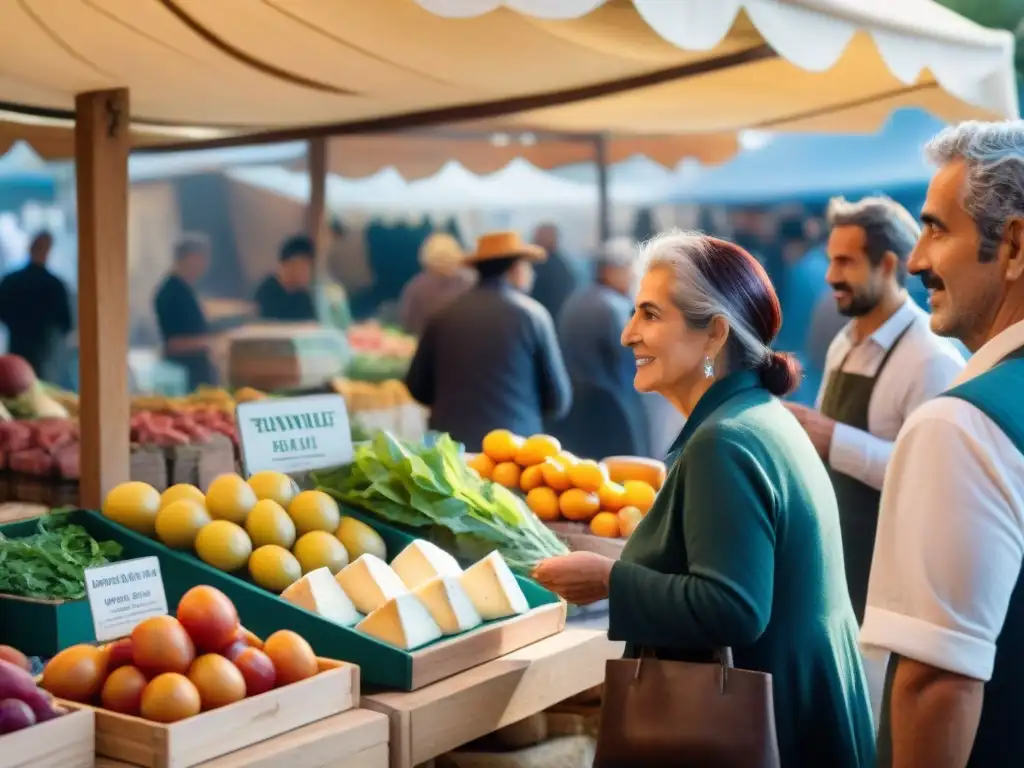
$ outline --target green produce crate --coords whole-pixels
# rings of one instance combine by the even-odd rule
[[[66,601],[47,601],[4,595],[0,595],[0,644],[10,645],[30,656],[51,657],[64,648],[74,644],[95,642],[95,637],[91,614],[86,600]],[[1,525],[0,531],[6,538],[21,538],[37,533],[38,518],[31,518]],[[73,513],[73,521],[79,524],[85,524],[78,513]],[[107,540],[116,538],[110,535]]]
[[[186,591],[199,584],[207,584],[222,590],[236,605],[243,624],[262,638],[280,629],[291,629],[306,638],[318,655],[358,664],[361,668],[361,682],[366,685],[410,691],[424,684],[423,657],[416,657],[436,644],[450,642],[452,638],[444,638],[411,653],[390,646],[349,628],[343,627],[296,606],[253,584],[244,573],[229,575],[206,564],[190,553],[174,550],[108,520],[97,512],[80,511],[75,513],[76,519],[98,540],[116,540],[124,546],[123,560],[154,555],[159,557],[169,606],[175,606]],[[517,577],[532,610],[547,606],[551,609],[545,619],[546,632],[520,643],[519,647],[556,632],[564,625],[564,606],[557,596],[529,580]],[[390,558],[397,554],[415,538],[357,510],[343,507],[343,514],[358,518],[377,530],[385,542]],[[85,614],[91,632],[91,620],[86,609]]]

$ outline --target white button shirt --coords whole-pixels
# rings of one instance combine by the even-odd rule
[[[902,307],[872,334],[855,344],[851,322],[835,338],[829,347],[824,374],[817,401],[819,410],[832,372],[842,367],[843,372],[871,377],[878,376],[869,407],[867,432],[844,424],[836,424],[830,447],[828,462],[833,469],[854,478],[877,490],[881,490],[886,470],[897,434],[912,411],[947,389],[965,365],[964,358],[951,342],[932,333],[929,326],[929,315],[908,297]],[[878,369],[886,355],[899,338],[898,344],[880,375]],[[899,334],[912,325],[901,340]]]
[[[958,398],[938,397],[914,411],[898,438],[885,479],[865,619],[859,639],[866,650],[890,651],[940,669],[983,681],[991,678],[998,638],[1024,557],[1024,456],[994,422],[974,406]],[[956,383],[967,381],[988,370],[1008,354],[1024,345],[1024,322],[1018,322],[988,342],[972,357]]]

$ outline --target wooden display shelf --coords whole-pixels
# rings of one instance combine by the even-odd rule
[[[94,717],[92,711],[71,711],[50,721],[12,733],[0,736],[0,768],[92,768],[95,758],[95,732]]]
[[[620,556],[627,540],[626,538],[613,538],[598,536],[591,533],[589,527],[586,523],[566,521],[545,523],[549,528],[565,541],[570,550],[593,552],[617,560]]]
[[[538,712],[603,682],[606,661],[621,656],[624,644],[609,641],[604,631],[571,629],[416,691],[367,693],[363,695],[361,706],[387,715],[390,721],[390,768],[411,768]]]
[[[208,764],[214,760],[359,706],[359,667],[328,659],[320,659],[321,674],[220,708],[201,713],[191,718],[167,725],[80,704],[61,701],[64,705],[93,712],[95,716],[96,755],[150,768],[185,768]]]
[[[327,718],[260,743],[199,764],[198,768],[278,768],[283,765],[292,768],[388,768],[388,719],[384,715],[362,709],[356,709]],[[96,768],[139,768],[134,764],[101,757],[96,760]]]

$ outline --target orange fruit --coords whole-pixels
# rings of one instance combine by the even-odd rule
[[[628,480],[623,484],[625,505],[637,507],[642,513],[646,514],[653,505],[656,496],[656,492],[650,484],[644,481],[634,480]]]
[[[565,465],[556,458],[552,457],[547,459],[540,465],[544,482],[549,487],[557,491],[564,491],[569,489],[572,484],[570,479],[568,470]]]
[[[140,713],[143,718],[160,723],[172,723],[198,714],[201,710],[201,697],[195,685],[183,674],[173,673],[163,673],[151,680],[144,689],[141,698]]]
[[[270,690],[276,685],[276,672],[273,662],[263,651],[256,648],[246,648],[237,655],[232,661],[241,673],[245,681],[247,696],[252,697]]]
[[[487,433],[482,442],[482,451],[496,463],[513,461],[517,452],[524,442],[522,438],[505,429],[497,429]]]
[[[215,652],[224,648],[234,640],[240,625],[237,610],[229,598],[222,591],[210,586],[197,586],[187,591],[178,604],[177,613],[178,620],[188,633],[198,650],[205,652]]]
[[[598,492],[608,479],[607,473],[603,466],[592,460],[584,460],[572,465],[569,469],[569,477],[573,486],[588,492]]]
[[[475,456],[466,462],[468,467],[476,471],[479,476],[484,479],[491,479],[493,471],[497,463],[486,454],[480,453]]]
[[[148,683],[147,677],[135,666],[123,666],[114,670],[107,678],[102,688],[101,695],[101,703],[103,708],[123,714],[137,716],[140,712],[142,694]]]
[[[526,499],[527,505],[540,520],[549,522],[558,520],[560,516],[558,495],[552,488],[541,486],[528,491]]]
[[[617,517],[619,524],[619,529],[621,537],[629,537],[643,519],[644,515],[637,507],[628,506],[618,510]]]
[[[601,486],[598,492],[602,511],[603,510],[615,512],[625,506],[625,490],[623,486],[611,480],[606,480]]]
[[[309,643],[295,632],[288,630],[279,630],[265,640],[263,650],[273,663],[276,673],[277,685],[287,685],[311,677],[319,671],[317,659]]]
[[[579,458],[570,452],[566,451],[560,451],[554,458],[567,469],[580,462]]]
[[[544,434],[538,434],[527,438],[516,453],[514,459],[516,463],[525,467],[532,466],[542,463],[545,459],[557,455],[561,449],[561,445],[557,438]]]
[[[520,478],[520,489],[527,493],[532,490],[541,486],[544,482],[542,468],[538,465],[526,467],[522,472]]]
[[[60,652],[47,663],[43,670],[42,687],[56,697],[88,704],[101,689],[107,671],[108,652],[98,647],[83,644],[70,647]]]
[[[616,538],[620,537],[620,526],[619,519],[614,512],[599,512],[590,520],[590,530],[593,534],[601,537]]]
[[[494,468],[491,478],[492,481],[511,489],[518,489],[521,475],[520,467],[514,462],[509,461],[498,463]]]
[[[578,488],[571,488],[559,495],[559,510],[566,519],[574,521],[586,521],[592,518],[600,509],[600,501],[597,493],[590,493]]]
[[[134,665],[149,676],[166,672],[186,673],[195,657],[195,647],[189,634],[179,621],[170,615],[150,617],[134,627],[131,635],[133,660]]]
[[[246,683],[241,671],[228,659],[216,653],[209,653],[196,659],[189,670],[188,677],[199,693],[203,711],[213,709],[239,701],[246,697]]]

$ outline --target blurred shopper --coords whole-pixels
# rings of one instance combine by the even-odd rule
[[[215,338],[212,333],[195,290],[208,269],[210,249],[209,240],[200,234],[184,236],[175,246],[173,267],[155,292],[154,307],[164,345],[164,356],[167,361],[181,366],[187,371],[189,388],[193,390],[201,385],[216,385],[218,376],[209,356],[209,349]]]
[[[1024,680],[1024,414],[1024,123],[968,123],[945,129],[925,149],[939,169],[930,184],[921,216],[925,228],[907,265],[930,289],[931,327],[938,334],[959,339],[974,354],[950,390],[916,410],[904,425],[892,455],[884,489],[862,639],[863,645],[892,652],[879,737],[879,765],[883,768],[992,768],[1024,765],[1021,695]]]
[[[430,318],[408,371],[406,383],[414,399],[431,409],[430,428],[449,433],[472,451],[480,450],[483,437],[492,429],[503,428],[524,436],[543,431],[544,418],[563,418],[571,405],[571,389],[550,314],[527,294],[534,281],[533,265],[546,257],[543,248],[523,243],[516,233],[500,232],[480,236],[476,251],[467,258],[479,274],[479,282]]]
[[[964,366],[963,358],[949,342],[930,332],[928,315],[909,298],[905,290],[906,264],[920,230],[910,213],[889,198],[871,196],[853,204],[837,197],[829,206],[828,272],[825,276],[840,312],[851,320],[830,345],[816,410],[792,403],[789,407],[807,431],[820,455],[828,463],[839,504],[848,585],[858,622],[863,619],[883,479],[898,431],[911,413],[923,403],[945,390]]]
[[[641,397],[634,387],[635,361],[631,350],[621,344],[622,332],[632,315],[635,290],[635,264],[638,253],[636,244],[630,238],[618,238],[606,242],[595,257],[596,283],[577,290],[564,304],[557,325],[560,345],[574,392],[574,404],[567,422],[579,426],[577,437],[578,446],[568,445],[568,449],[579,455],[598,458],[613,455],[650,455],[646,415]],[[610,406],[622,419],[627,429],[609,430],[606,423]]]
[[[627,657],[647,650],[663,661],[712,662],[714,650],[731,647],[736,667],[771,674],[781,765],[787,768],[871,768],[874,757],[874,737],[857,640],[857,626],[843,575],[837,504],[827,472],[808,437],[777,399],[793,389],[799,377],[794,361],[770,348],[782,322],[779,302],[765,272],[752,255],[730,243],[701,235],[673,232],[645,245],[646,270],[636,300],[637,308],[621,338],[635,353],[635,387],[660,393],[688,417],[669,457],[670,472],[650,511],[630,537],[618,561],[585,551],[543,561],[533,574],[540,583],[576,605],[609,598],[609,639],[627,641]],[[728,726],[742,732],[742,721]]]
[[[465,268],[465,253],[456,239],[448,233],[436,232],[425,240],[419,251],[419,259],[422,270],[407,283],[401,294],[399,302],[399,322],[407,333],[418,336],[422,334],[430,317],[472,286],[475,274]]]
[[[315,247],[311,238],[303,235],[296,235],[285,240],[280,249],[278,269],[265,278],[256,290],[254,297],[261,319],[284,322],[317,322],[318,318],[312,290],[312,284],[315,262]]]
[[[47,260],[53,245],[53,238],[49,232],[43,231],[34,236],[29,248],[29,263],[21,269],[9,274],[0,281],[0,321],[7,327],[9,336],[8,351],[24,358],[32,367],[38,378],[56,383],[65,380],[62,364],[65,360],[67,338],[74,325],[68,291],[63,281],[47,269]]]
[[[580,281],[579,276],[570,260],[561,250],[559,232],[555,225],[549,223],[538,226],[535,231],[533,240],[534,244],[541,247],[548,254],[547,258],[536,266],[536,279],[532,291],[533,298],[541,304],[553,318],[559,317],[562,306],[577,287]]]

